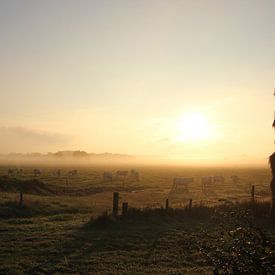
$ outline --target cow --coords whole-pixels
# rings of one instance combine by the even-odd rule
[[[103,175],[103,180],[104,182],[111,181],[112,181],[113,177],[112,172],[104,172]]]
[[[194,182],[194,178],[179,177],[175,177],[173,180],[173,185],[171,191],[172,192],[174,192],[178,190],[185,192],[188,192],[189,184]]]
[[[239,183],[240,179],[237,175],[234,175],[230,177],[233,182],[235,185]]]
[[[116,178],[121,178],[125,179],[127,177],[128,173],[128,171],[118,170],[116,173]]]
[[[24,169],[21,168],[17,169],[17,173],[18,175],[22,175],[24,171],[22,170]]]
[[[68,173],[69,176],[74,176],[78,174],[78,171],[76,170],[72,170],[68,171]]]
[[[136,180],[137,181],[139,181],[139,172],[133,169],[130,171],[130,173],[132,178]]]
[[[214,184],[218,183],[222,184],[226,181],[225,180],[223,176],[213,176],[213,182]]]
[[[23,171],[23,169],[19,168],[21,169],[15,168],[9,168],[7,172],[8,172],[8,175],[13,176],[11,175],[17,176],[15,175],[20,175],[18,176],[22,175]]]
[[[35,168],[33,171],[34,176],[40,176],[42,173],[40,169]]]
[[[9,175],[13,175],[15,173],[15,169],[9,168],[8,171],[7,171]]]
[[[56,172],[56,174],[59,178],[61,175],[61,170],[59,168]]]
[[[213,180],[212,176],[205,176],[201,178],[202,189],[203,191],[207,190],[212,189],[212,186]]]
[[[213,178],[210,176],[205,176],[207,177],[202,177],[201,181],[201,185],[202,191],[205,195],[210,196],[208,195],[213,195],[214,193],[213,189],[212,191],[213,185]]]

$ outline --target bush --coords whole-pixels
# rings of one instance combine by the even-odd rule
[[[263,232],[258,228],[253,225],[253,220],[252,213],[243,209],[239,209],[228,213],[217,213],[216,218],[221,227],[220,237],[216,238],[205,233],[204,238],[197,243],[200,251],[211,265],[215,268],[214,274],[274,274],[275,271],[274,256],[271,251],[272,251],[271,243]]]

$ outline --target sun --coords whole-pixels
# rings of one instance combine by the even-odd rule
[[[180,120],[178,124],[178,130],[179,134],[178,139],[181,141],[190,142],[194,142],[204,140],[211,139],[212,135],[211,127],[206,115],[201,113],[188,113],[181,119]]]

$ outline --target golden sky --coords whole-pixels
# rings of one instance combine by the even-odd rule
[[[89,1],[52,0],[46,1],[16,1],[2,0],[0,6],[0,153],[69,150],[85,150],[89,152],[107,152],[164,156],[177,159],[227,159],[264,161],[274,148],[272,124],[274,103],[272,92],[275,82],[275,26],[274,21],[275,1],[259,0],[228,1],[224,0],[112,1],[99,0]]]

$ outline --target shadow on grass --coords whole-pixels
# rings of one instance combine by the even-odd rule
[[[242,211],[248,212],[256,219],[267,220],[270,205],[266,202],[244,202],[236,204],[224,204],[215,207],[195,206],[191,209],[168,209],[160,208],[130,209],[126,215],[114,217],[105,213],[96,218],[92,219],[78,230],[74,232],[70,239],[63,241],[58,251],[43,264],[32,268],[27,272],[47,272],[51,273],[58,272],[65,273],[84,272],[126,273],[141,273],[145,270],[160,273],[179,272],[189,268],[199,267],[213,270],[213,265],[203,257],[197,242],[203,240],[209,231],[215,240],[220,237],[220,229],[221,215],[230,218],[234,224],[228,223],[228,228],[236,226],[239,220],[232,220],[232,213],[240,213],[237,219],[242,219]]]
[[[19,205],[19,201],[15,200],[10,200],[0,204],[0,218],[4,219],[17,218],[27,218],[43,216],[49,216],[67,214],[74,214],[87,213],[91,211],[91,209],[83,206],[79,207],[72,205],[57,204],[45,203],[38,200],[34,200],[29,198],[25,198],[22,206]]]

